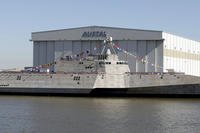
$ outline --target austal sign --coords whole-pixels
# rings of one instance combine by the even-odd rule
[[[83,38],[92,38],[103,37],[101,38],[106,37],[106,32],[104,31],[91,31],[93,32],[88,31],[86,33],[85,31],[82,35]]]

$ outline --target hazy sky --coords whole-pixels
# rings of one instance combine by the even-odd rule
[[[104,26],[121,27],[143,29],[162,30],[179,35],[197,40],[200,40],[200,0],[0,0],[0,50],[0,69],[5,68],[12,68],[32,65],[33,55],[32,44],[29,40],[31,39],[31,32],[38,31],[59,29],[95,25]]]

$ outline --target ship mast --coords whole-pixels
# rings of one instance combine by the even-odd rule
[[[116,52],[113,46],[114,46],[114,44],[112,40],[112,37],[111,36],[107,36],[105,40],[104,41],[104,46],[101,52],[101,55],[112,54],[116,55]]]

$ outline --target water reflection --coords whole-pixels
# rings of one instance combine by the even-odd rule
[[[98,133],[107,132],[112,133],[121,132],[125,133],[126,132],[130,133],[135,132],[198,132],[200,128],[200,99],[170,99],[148,98],[82,98],[60,97],[34,97],[26,96],[28,97],[20,96],[0,96],[0,131],[4,133],[20,133],[25,132],[42,133],[46,132],[51,133],[59,132],[63,133],[70,132],[86,132],[84,133],[93,132]]]

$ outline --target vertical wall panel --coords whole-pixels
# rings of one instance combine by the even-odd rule
[[[118,44],[119,48],[123,49],[123,50],[127,51],[127,45],[128,41],[117,41],[116,44],[117,46]],[[122,51],[117,51],[116,49],[119,60],[126,61],[127,61],[127,54],[126,54]]]
[[[72,50],[73,52],[72,53],[73,55],[77,55],[81,53],[81,41],[73,41],[72,44]]]
[[[57,60],[62,57],[64,56],[64,42],[62,41],[55,41],[55,60]]]
[[[136,55],[134,56],[129,55],[127,57],[129,68],[131,73],[132,72],[136,72],[136,57],[134,57],[137,56],[137,41],[128,41],[127,49],[128,51],[129,52],[134,55]]]
[[[137,55],[139,59],[138,61],[137,59],[137,68],[136,66],[137,72],[145,72],[145,64],[140,60],[145,59],[146,51],[146,41],[138,41],[137,44],[137,50],[138,54]]]
[[[54,62],[55,56],[54,58],[55,54],[55,48],[54,41],[48,41],[47,44],[47,63],[51,63]],[[53,71],[54,69],[54,68],[52,65],[50,68],[50,71]]]
[[[90,42],[91,41],[83,41],[81,42],[82,48],[82,52],[86,53],[86,51],[90,51],[88,52],[91,53]]]
[[[155,63],[157,67],[155,68],[156,72],[163,72],[163,41],[156,41],[155,57]]]
[[[72,41],[64,41],[64,57],[69,56],[73,55],[72,54]]]
[[[39,64],[39,43],[38,42],[34,42],[33,47],[34,47],[33,50],[33,66],[38,66]]]
[[[39,52],[38,65],[41,65],[42,63],[42,58],[41,60],[42,57],[40,56],[44,55],[41,53],[43,53],[42,48],[42,44],[41,46],[42,42],[38,42],[39,48]]]
[[[148,63],[146,63],[146,71],[149,72],[155,72],[155,66],[151,65],[154,64],[155,64],[155,51],[156,41],[147,41],[147,57],[146,58]]]
[[[41,42],[39,42],[39,65],[42,65],[47,63],[47,44],[46,43],[48,42],[43,41]]]
[[[91,52],[93,55],[100,54],[102,50],[103,46],[103,41],[90,41],[90,44]]]
[[[100,46],[97,44],[96,45],[96,41],[90,41],[90,50],[92,55],[94,55],[98,52],[97,48]]]
[[[97,42],[96,40],[97,53],[97,54],[101,54],[102,50],[104,44],[103,41],[98,40]]]

